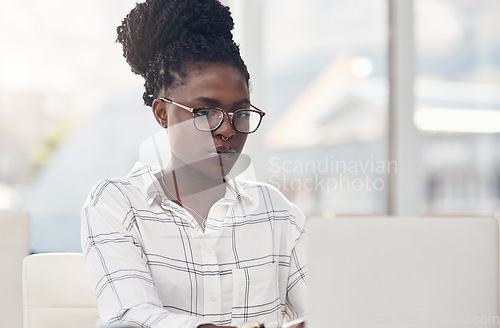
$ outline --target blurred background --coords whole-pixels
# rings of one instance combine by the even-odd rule
[[[398,192],[402,198],[408,195],[416,205],[413,214],[438,216],[492,216],[499,209],[500,185],[500,6],[499,0],[414,0],[413,19],[407,22],[413,30],[414,70],[411,74],[413,103],[404,113],[413,121],[414,143],[409,145],[415,172],[404,171],[389,153],[391,74],[389,4],[386,0],[227,0],[236,23],[235,35],[250,70],[252,102],[267,113],[259,133],[252,136],[246,150],[253,160],[256,178],[279,188],[308,215],[390,215],[391,190],[390,175],[413,175],[417,182]],[[25,208],[31,213],[31,252],[79,251],[80,208],[92,186],[100,179],[125,176],[137,160],[147,161],[151,138],[165,138],[149,109],[142,104],[143,80],[132,73],[115,41],[117,27],[136,2],[127,0],[3,0],[0,15],[0,209]]]

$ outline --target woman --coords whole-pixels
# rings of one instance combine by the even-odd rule
[[[238,181],[228,175],[238,159],[248,160],[241,153],[247,137],[258,129],[265,113],[250,104],[249,87],[249,74],[231,34],[233,23],[229,10],[216,0],[149,0],[136,5],[118,28],[118,40],[123,46],[124,55],[134,72],[145,78],[144,104],[151,106],[156,120],[167,131],[171,150],[170,161],[163,169],[138,163],[126,178],[101,180],[92,190],[82,210],[82,245],[96,293],[101,324],[108,325],[177,328],[231,326],[257,326],[276,327],[305,315],[305,218],[299,210],[270,185]]]

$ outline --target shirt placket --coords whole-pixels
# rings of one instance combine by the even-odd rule
[[[204,313],[210,315],[210,319],[215,322],[222,320],[221,313],[223,313],[222,304],[222,291],[219,261],[217,254],[217,244],[219,239],[219,235],[222,228],[220,225],[223,224],[228,208],[228,203],[223,200],[218,200],[211,208],[208,214],[208,220],[211,224],[207,224],[207,228],[204,235],[200,237],[201,246],[202,262],[205,269],[205,273],[203,277],[204,283]]]
[[[211,320],[216,321],[220,319],[222,297],[221,292],[222,289],[217,255],[216,251],[215,238],[208,238],[205,236],[200,236],[201,252],[202,262],[204,270],[203,280],[204,296],[204,312]]]

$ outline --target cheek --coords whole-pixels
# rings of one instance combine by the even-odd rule
[[[241,153],[242,149],[243,149],[247,139],[248,135],[246,134],[239,134],[237,137],[237,139],[234,146],[235,147],[237,151]]]
[[[202,160],[206,157],[208,150],[214,147],[212,137],[210,133],[198,131],[194,127],[192,120],[188,120],[169,126],[167,130],[171,149],[175,156],[187,163],[191,163]]]

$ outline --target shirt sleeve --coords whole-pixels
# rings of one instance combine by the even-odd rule
[[[81,238],[82,248],[86,257],[87,265],[96,296],[100,322],[105,326],[115,326],[161,328],[193,328],[206,323],[203,319],[188,315],[173,313],[163,308],[148,266],[146,257],[141,246],[140,237],[136,230],[133,209],[129,204],[124,192],[112,182],[106,181],[97,185],[90,194],[82,210],[81,216],[82,220]]]
[[[291,252],[290,263],[290,268],[287,287],[287,295],[285,313],[285,321],[292,321],[292,320],[305,318],[307,311],[307,248],[307,236],[305,224],[305,218],[301,211],[297,208],[295,206],[292,212],[296,219],[297,226],[295,228],[296,235],[295,244]]]

